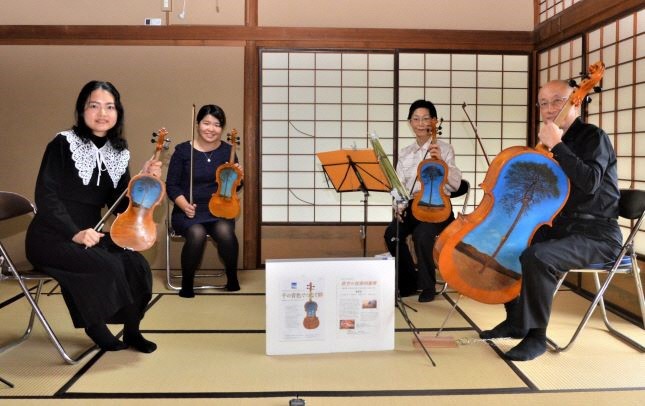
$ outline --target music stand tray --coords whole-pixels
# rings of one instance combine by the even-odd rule
[[[363,224],[360,231],[362,240],[363,250],[363,256],[366,256],[367,250],[366,236],[367,230],[367,208],[369,191],[376,191],[389,192],[392,188],[388,180],[382,170],[374,150],[370,149],[351,150],[349,149],[342,149],[334,151],[322,152],[316,154],[321,162],[323,170],[337,192],[345,192],[362,191],[364,195],[364,213]]]

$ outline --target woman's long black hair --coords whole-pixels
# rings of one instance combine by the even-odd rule
[[[89,142],[92,132],[85,122],[84,117],[84,112],[86,105],[91,93],[95,90],[100,89],[107,91],[114,97],[117,114],[117,120],[114,126],[107,133],[107,138],[115,149],[122,150],[128,146],[122,135],[123,131],[124,111],[120,98],[120,94],[112,83],[104,81],[98,81],[94,80],[87,83],[81,90],[76,101],[75,114],[76,123],[73,127],[74,132],[85,142]]]

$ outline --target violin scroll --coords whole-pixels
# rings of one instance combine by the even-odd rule
[[[155,151],[156,155],[155,158],[158,158],[158,154],[163,150],[169,150],[170,139],[166,137],[168,136],[168,132],[165,128],[161,128],[158,132],[153,132],[152,134],[151,143],[156,143]]]

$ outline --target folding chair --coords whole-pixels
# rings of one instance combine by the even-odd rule
[[[170,244],[172,240],[183,240],[183,237],[174,230],[171,223],[171,211],[172,204],[169,200],[167,205],[166,228],[166,283],[168,288],[174,290],[180,290],[181,286],[173,284],[173,280],[177,279],[181,281],[181,273],[177,274],[172,272],[170,264],[171,260],[170,259],[171,253]],[[194,290],[213,289],[220,289],[225,288],[226,282],[224,281],[220,284],[203,284],[194,286]],[[212,273],[195,273],[195,279],[202,278],[219,278],[225,275],[225,271],[219,271]]]
[[[591,317],[597,306],[600,305],[605,326],[610,333],[641,352],[645,352],[645,347],[615,329],[608,319],[603,297],[615,274],[633,274],[643,322],[645,327],[645,305],[639,267],[633,246],[634,240],[644,219],[645,203],[645,191],[632,189],[622,189],[619,204],[619,216],[632,222],[631,232],[625,240],[618,256],[614,261],[603,264],[593,264],[584,269],[573,269],[568,272],[584,272],[593,274],[596,291],[594,298],[570,340],[563,348],[552,340],[547,338],[549,344],[554,352],[560,352],[565,351],[571,347]],[[565,273],[556,287],[555,295],[566,277]],[[606,279],[601,286],[599,277],[600,273],[606,274]]]
[[[55,280],[50,276],[32,267],[25,269],[19,269],[12,260],[5,246],[0,242],[0,280],[9,279],[16,280],[32,309],[27,328],[21,337],[0,347],[0,353],[10,349],[25,341],[31,334],[36,316],[45,330],[50,340],[64,361],[69,364],[75,364],[98,347],[93,345],[76,356],[71,356],[67,353],[48,322],[38,304],[44,283]],[[36,212],[36,207],[26,198],[16,193],[0,191],[0,222]],[[37,281],[35,294],[26,286],[25,281]]]

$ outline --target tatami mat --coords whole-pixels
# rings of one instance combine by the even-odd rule
[[[523,373],[541,390],[555,390],[589,388],[622,388],[645,387],[645,356],[608,333],[605,328],[598,309],[575,343],[566,352],[556,353],[548,352],[534,362],[515,362],[516,367]],[[547,333],[550,338],[563,345],[571,338],[589,304],[587,300],[568,290],[564,290],[557,295],[554,301],[553,313]],[[460,308],[482,329],[491,328],[504,318],[504,306],[486,306],[463,297],[460,301]],[[645,330],[617,317],[610,317],[617,329],[641,343],[645,343]],[[503,352],[515,346],[519,340],[500,340],[495,343]]]
[[[284,356],[265,356],[265,336],[261,334],[205,334],[171,333],[166,334],[146,334],[160,346],[154,356],[141,355],[130,352],[121,352],[103,357],[69,389],[70,393],[86,392],[101,393],[148,393],[158,391],[171,393],[216,392],[297,392],[303,388],[309,391],[350,391],[441,390],[526,387],[522,382],[490,348],[471,346],[460,351],[445,349],[433,351],[433,356],[441,368],[433,368],[423,353],[413,348],[408,333],[397,333],[395,351]],[[459,360],[463,357],[477,359],[476,366],[465,369]]]
[[[595,317],[571,350],[561,354],[548,353],[534,361],[519,363],[508,362],[498,355],[515,344],[517,340],[500,340],[491,345],[478,339],[477,330],[491,328],[504,317],[503,306],[486,305],[464,298],[459,301],[460,311],[453,313],[443,334],[460,341],[455,348],[427,348],[437,365],[433,367],[423,352],[413,345],[414,337],[400,313],[396,312],[396,341],[394,351],[340,353],[287,356],[265,356],[265,319],[264,270],[240,271],[241,291],[232,293],[219,289],[202,291],[193,299],[180,298],[164,285],[165,272],[155,270],[154,299],[142,325],[145,336],[159,344],[154,354],[143,354],[129,350],[112,353],[94,353],[76,367],[64,364],[37,322],[33,337],[16,348],[0,354],[0,376],[13,382],[16,388],[0,387],[0,398],[11,399],[12,404],[26,405],[64,399],[67,405],[85,404],[106,405],[105,398],[118,399],[117,404],[169,404],[181,399],[182,404],[218,403],[224,405],[286,405],[296,392],[307,398],[307,405],[368,405],[413,405],[431,401],[436,404],[471,404],[496,405],[503,402],[527,404],[639,404],[645,394],[645,357],[605,332],[601,321]],[[26,325],[29,309],[25,299],[12,300],[19,292],[14,282],[4,281],[0,286],[0,299],[5,305],[0,310],[0,342],[19,336]],[[73,353],[84,348],[91,343],[81,330],[73,329],[60,293],[41,298],[44,311],[65,346]],[[559,342],[571,333],[589,301],[569,291],[557,295],[549,334]],[[434,335],[449,310],[451,302],[443,296],[430,303],[418,303],[415,296],[403,299],[413,308],[406,308],[410,320],[427,335]],[[615,317],[617,326],[636,339],[645,343],[645,330]]]

